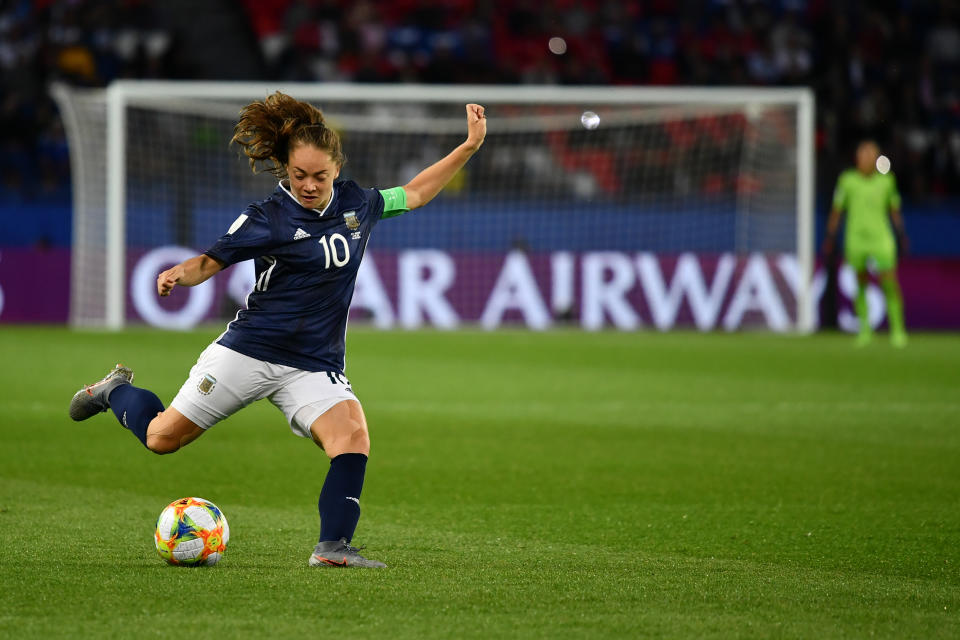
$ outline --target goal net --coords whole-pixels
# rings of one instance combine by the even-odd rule
[[[389,188],[403,184],[465,139],[464,103],[485,104],[489,129],[484,147],[429,206],[377,225],[358,277],[350,318],[383,327],[526,326],[537,329],[561,325],[621,329],[656,328],[811,330],[814,325],[811,293],[813,206],[812,94],[806,89],[597,88],[161,82],[122,81],[100,90],[53,87],[69,136],[74,189],[71,324],[117,328],[133,322],[181,328],[232,317],[253,285],[252,265],[235,265],[204,284],[160,301],[153,287],[158,272],[212,245],[249,203],[267,197],[277,185],[270,174],[255,175],[229,141],[241,106],[279,90],[317,105],[342,135],[348,161],[341,174],[366,187]]]

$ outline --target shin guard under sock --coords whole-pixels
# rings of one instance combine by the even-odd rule
[[[367,456],[359,453],[346,453],[337,456],[331,460],[331,464],[319,497],[318,506],[321,522],[320,542],[327,541],[335,541],[344,538],[349,542],[352,538],[360,516],[360,507],[359,500],[363,485]]]
[[[112,410],[120,423],[137,437],[146,448],[146,441],[147,429],[150,423],[156,415],[164,410],[164,406],[158,397],[151,391],[135,387],[130,384],[122,384],[111,392],[108,401]]]

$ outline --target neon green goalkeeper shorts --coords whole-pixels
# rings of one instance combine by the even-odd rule
[[[897,252],[895,240],[892,237],[888,239],[876,240],[868,243],[852,242],[848,238],[845,247],[845,254],[846,262],[858,272],[864,271],[871,267],[879,272],[889,271],[895,269],[897,265]]]

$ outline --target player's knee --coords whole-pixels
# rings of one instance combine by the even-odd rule
[[[331,458],[344,453],[360,453],[369,456],[370,448],[370,441],[369,434],[365,426],[360,422],[351,420],[346,422],[327,438],[328,442],[323,443],[324,449]]]
[[[369,434],[364,424],[358,421],[350,420],[343,425],[338,434],[337,440],[343,453],[358,453],[369,454],[370,444]]]
[[[362,453],[369,456],[370,446],[370,440],[369,433],[365,426],[357,422],[356,425],[350,436],[350,447],[354,453]]]

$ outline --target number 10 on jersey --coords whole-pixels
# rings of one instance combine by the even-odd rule
[[[332,262],[335,267],[342,267],[348,263],[350,258],[349,244],[344,236],[338,233],[335,233],[328,237],[323,235],[318,242],[324,250],[325,260],[325,269],[329,269]],[[342,258],[340,255],[341,251],[338,250],[338,242],[342,249]]]

